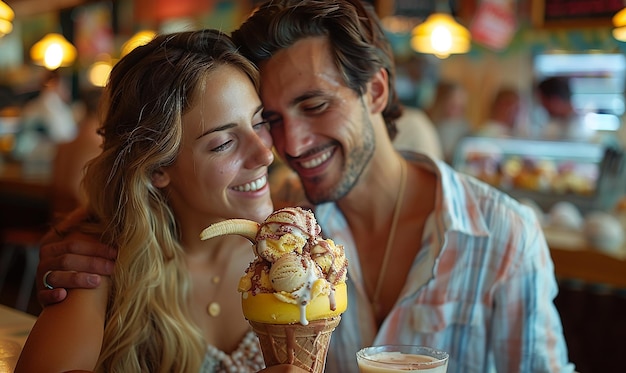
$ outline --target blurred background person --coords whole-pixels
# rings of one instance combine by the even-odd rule
[[[468,101],[467,92],[463,86],[454,82],[443,81],[438,83],[435,92],[434,97],[430,106],[425,111],[428,116],[434,125],[439,138],[444,160],[451,164],[453,159],[455,150],[459,141],[470,133],[470,127],[467,117],[467,105]]]
[[[56,144],[73,140],[76,135],[77,126],[70,102],[70,92],[58,71],[46,71],[43,77],[41,88],[38,95],[25,104],[21,114],[20,127],[16,136],[16,143],[14,153],[14,157],[20,160],[25,158],[40,145],[45,142]]]
[[[400,151],[411,151],[428,155],[437,159],[443,159],[443,153],[439,137],[434,125],[428,116],[420,109],[412,107],[404,107],[402,116],[396,122],[398,133],[393,142],[393,147]]]
[[[80,97],[83,113],[78,124],[78,133],[72,141],[64,143],[58,145],[53,164],[52,184],[53,196],[53,212],[57,216],[66,214],[85,202],[85,197],[80,187],[86,163],[100,153],[101,149],[102,138],[97,132],[100,122],[98,111],[102,88],[92,88],[83,92]]]
[[[71,141],[76,136],[77,126],[72,109],[70,91],[57,71],[46,71],[39,94],[24,105],[22,112],[18,130],[15,136],[15,144],[12,153],[13,158],[24,163],[23,171],[27,174],[50,174],[56,147],[59,143]]]
[[[518,92],[515,88],[503,87],[496,94],[490,106],[488,120],[476,131],[476,135],[488,137],[509,137],[518,136],[521,131],[521,121],[522,101]]]
[[[538,137],[547,140],[555,140],[584,141],[593,139],[595,132],[594,130],[585,125],[584,119],[580,114],[576,112],[571,99],[572,94],[569,77],[553,76],[540,81],[537,87],[537,97],[545,115],[545,122],[539,129]]]

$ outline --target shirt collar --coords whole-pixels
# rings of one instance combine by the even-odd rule
[[[456,231],[473,236],[485,236],[489,233],[485,219],[483,215],[475,194],[468,190],[467,176],[455,171],[447,164],[441,160],[431,158],[427,155],[410,152],[401,152],[404,158],[413,163],[417,163],[434,173],[438,180],[436,190],[436,201],[434,213],[436,221],[444,227],[443,231]],[[485,184],[479,183],[478,187],[490,188]]]

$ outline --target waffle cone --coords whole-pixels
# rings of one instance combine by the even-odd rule
[[[320,373],[324,372],[326,357],[330,342],[332,333],[342,318],[338,316],[334,318],[312,321],[308,325],[296,324],[271,324],[249,321],[259,340],[265,362],[267,367],[280,364],[289,364],[294,365],[313,373]]]

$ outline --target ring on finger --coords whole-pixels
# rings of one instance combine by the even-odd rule
[[[43,284],[45,288],[51,290],[55,288],[53,286],[49,284],[47,280],[48,276],[52,271],[48,271],[44,274],[43,279]]]

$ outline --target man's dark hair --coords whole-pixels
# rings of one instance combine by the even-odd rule
[[[392,48],[383,31],[380,21],[371,6],[358,0],[272,0],[261,5],[232,35],[234,42],[240,46],[240,51],[257,65],[270,58],[278,51],[289,47],[305,37],[327,36],[331,46],[335,63],[347,87],[361,95],[365,93],[367,84],[380,68],[384,68],[388,74],[389,98],[383,114],[389,136],[393,140],[397,132],[395,121],[402,113],[402,107],[395,91],[395,68]]]
[[[566,101],[569,101],[571,98],[571,90],[570,85],[569,78],[561,76],[553,76],[555,77],[550,77],[543,80],[538,84],[538,89],[541,94],[546,97],[556,97]]]

